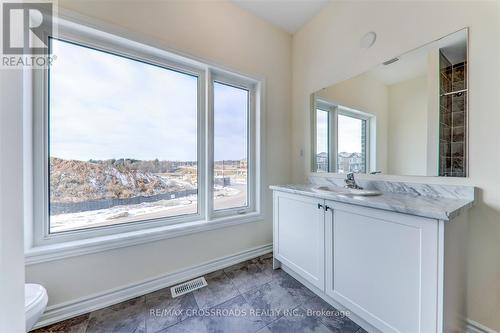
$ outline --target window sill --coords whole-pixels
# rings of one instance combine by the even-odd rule
[[[25,252],[25,264],[30,265],[99,252],[118,248],[131,246],[201,232],[232,226],[245,223],[261,221],[264,216],[260,213],[255,212],[246,214],[243,216],[233,216],[215,219],[210,221],[203,221],[189,222],[161,227],[123,233],[55,244],[32,247]]]

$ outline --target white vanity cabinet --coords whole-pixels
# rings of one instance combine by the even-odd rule
[[[385,332],[435,332],[437,327],[437,312],[438,250],[436,243],[438,236],[438,224],[435,220],[334,202],[326,201],[327,206],[334,208],[328,211],[325,221],[326,264],[326,282],[325,293]]]
[[[324,221],[323,200],[302,196],[285,193],[281,193],[275,192],[274,201],[274,242],[273,247],[274,253],[274,257],[317,288],[324,289],[324,278],[325,280],[324,261],[325,252]]]
[[[317,197],[278,191],[274,191],[274,254],[275,264],[299,279],[308,287],[335,307],[351,311],[354,319],[370,332],[463,332],[464,315],[465,265],[465,236],[467,232],[466,218],[462,216],[447,221],[327,200]]]

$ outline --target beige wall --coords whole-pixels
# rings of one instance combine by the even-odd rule
[[[293,37],[293,93],[292,154],[293,178],[295,182],[303,182],[309,171],[310,150],[309,95],[313,92],[364,72],[380,63],[421,45],[467,26],[470,27],[470,72],[469,81],[471,90],[469,103],[470,179],[455,179],[408,177],[403,178],[391,177],[387,178],[438,183],[473,184],[480,189],[477,205],[471,210],[470,216],[468,276],[468,317],[493,329],[500,330],[500,169],[499,127],[500,123],[499,77],[500,65],[500,10],[498,2],[404,1],[385,2],[377,1],[353,1],[349,2],[332,2]],[[377,43],[368,50],[359,48],[359,40],[366,32],[372,30],[378,33]]]
[[[291,36],[235,6],[229,2],[182,1],[77,1],[59,0],[59,6],[128,30],[154,40],[168,48],[192,55],[240,72],[266,78],[266,128],[265,189],[270,184],[280,184],[289,182],[291,178],[290,158],[291,90]],[[39,264],[26,266],[26,281],[40,283],[46,287],[49,293],[49,305],[61,303],[159,276],[174,271],[272,242],[271,194],[267,189],[266,216],[264,221],[246,224],[193,235]]]
[[[388,116],[388,154],[387,169],[389,174],[423,176],[427,174],[427,75],[423,75],[388,86],[389,113]],[[437,175],[437,166],[435,165],[433,175]]]
[[[366,73],[364,73],[348,80],[339,83],[320,90],[317,95],[329,101],[367,113],[372,114],[376,116],[376,166],[372,168],[386,173],[387,169],[388,119],[387,121],[388,109],[388,90],[386,85]]]

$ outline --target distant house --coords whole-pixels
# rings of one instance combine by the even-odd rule
[[[247,159],[241,159],[243,160],[239,160],[239,168],[242,169],[247,169],[248,164],[247,163]]]
[[[353,152],[355,153],[340,152],[337,157],[337,172],[341,173],[354,172],[359,172],[363,173],[366,172],[365,161],[363,156],[361,153]],[[316,168],[317,172],[328,172],[329,158],[327,152],[322,152],[316,155]]]
[[[337,160],[338,168],[338,172],[341,173],[354,172],[358,172],[365,173],[365,161],[362,154],[357,152],[351,153],[343,152],[338,153],[338,162]]]
[[[322,152],[316,155],[316,168],[318,172],[328,172],[328,155],[326,152]]]

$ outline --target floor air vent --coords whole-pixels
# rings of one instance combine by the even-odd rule
[[[204,277],[200,277],[193,280],[188,281],[175,286],[171,287],[171,293],[173,298],[183,295],[190,292],[201,288],[207,286],[207,283]]]

